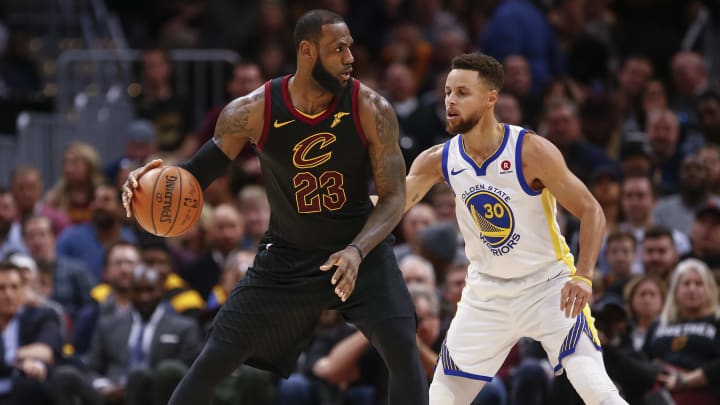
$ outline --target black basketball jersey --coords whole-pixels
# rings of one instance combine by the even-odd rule
[[[293,107],[288,91],[289,75],[268,81],[265,86],[265,113],[263,133],[256,146],[271,209],[269,235],[282,239],[294,247],[311,250],[335,250],[350,243],[364,225],[372,209],[368,193],[370,166],[366,139],[361,128],[358,112],[358,95],[360,83],[351,79],[343,90],[319,116],[311,118],[299,112]]]

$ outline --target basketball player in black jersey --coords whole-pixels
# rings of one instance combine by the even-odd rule
[[[427,385],[416,349],[414,308],[396,263],[388,236],[400,219],[405,201],[405,167],[398,143],[398,123],[392,107],[384,98],[351,77],[353,58],[350,48],[353,40],[343,18],[329,11],[313,10],[299,18],[293,35],[297,52],[297,69],[294,75],[273,79],[247,96],[232,101],[220,115],[214,136],[183,166],[195,175],[204,189],[237,156],[247,142],[252,142],[258,154],[271,207],[271,223],[252,266],[216,316],[207,344],[173,395],[169,404],[209,404],[216,384],[243,363],[288,376],[295,368],[298,355],[309,342],[322,309],[335,308],[366,335],[383,358],[389,370],[389,404],[427,405]],[[123,201],[129,217],[132,194],[140,176],[163,162],[154,161],[130,174],[123,190]],[[379,199],[374,208],[367,195],[371,171]]]

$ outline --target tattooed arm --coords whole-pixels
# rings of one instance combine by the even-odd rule
[[[398,142],[398,125],[397,118],[390,104],[378,94],[363,85],[360,90],[359,105],[360,124],[368,142],[368,147],[378,198],[377,203],[364,226],[348,247],[332,254],[320,268],[323,272],[335,269],[331,282],[335,286],[335,292],[342,301],[346,301],[354,289],[358,269],[362,259],[390,233],[399,222],[405,202],[405,166]]]
[[[259,139],[263,129],[264,115],[264,106],[265,92],[264,85],[246,96],[238,98],[229,103],[222,111],[216,124],[213,140],[229,159],[235,159],[245,145],[248,140],[255,142]]]
[[[391,232],[400,220],[405,202],[405,175],[406,171],[403,157],[398,142],[399,130],[397,118],[393,109],[387,100],[369,88],[362,86],[359,97],[359,109],[361,125],[368,142],[368,148],[378,199],[375,207],[364,226],[353,242],[360,247],[363,252],[369,252]]]

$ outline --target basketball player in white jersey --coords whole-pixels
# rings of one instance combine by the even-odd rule
[[[592,276],[605,228],[605,220],[600,206],[582,182],[569,171],[559,150],[547,140],[520,127],[498,123],[492,111],[503,82],[503,67],[492,57],[476,53],[456,56],[446,82],[445,97],[448,132],[457,134],[445,143],[427,149],[416,158],[407,177],[407,208],[418,202],[434,184],[445,181],[454,189],[456,203],[456,216],[466,244],[466,253],[470,261],[466,285],[443,346],[430,389],[430,403],[438,405],[458,404],[467,405],[496,373],[512,346],[524,335],[540,341],[557,373],[565,370],[572,385],[587,404],[625,404],[604,368],[599,342],[587,304],[592,290]],[[556,200],[580,220],[580,254],[576,263],[568,248],[556,222]]]

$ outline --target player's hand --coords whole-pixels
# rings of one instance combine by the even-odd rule
[[[566,282],[561,292],[561,298],[560,307],[561,311],[565,311],[565,316],[569,318],[574,318],[579,315],[587,303],[592,293],[592,288],[585,282],[581,280],[571,280]]]
[[[126,211],[126,216],[129,218],[133,216],[131,204],[134,189],[138,187],[138,181],[142,175],[155,168],[161,167],[163,163],[162,159],[155,159],[143,166],[130,172],[126,181],[122,187],[122,204]]]
[[[327,271],[336,268],[331,280],[331,284],[335,286],[335,292],[343,303],[346,301],[354,290],[358,269],[361,262],[361,258],[358,252],[355,248],[349,246],[344,249],[334,253],[330,256],[326,263],[320,266],[320,270]]]

